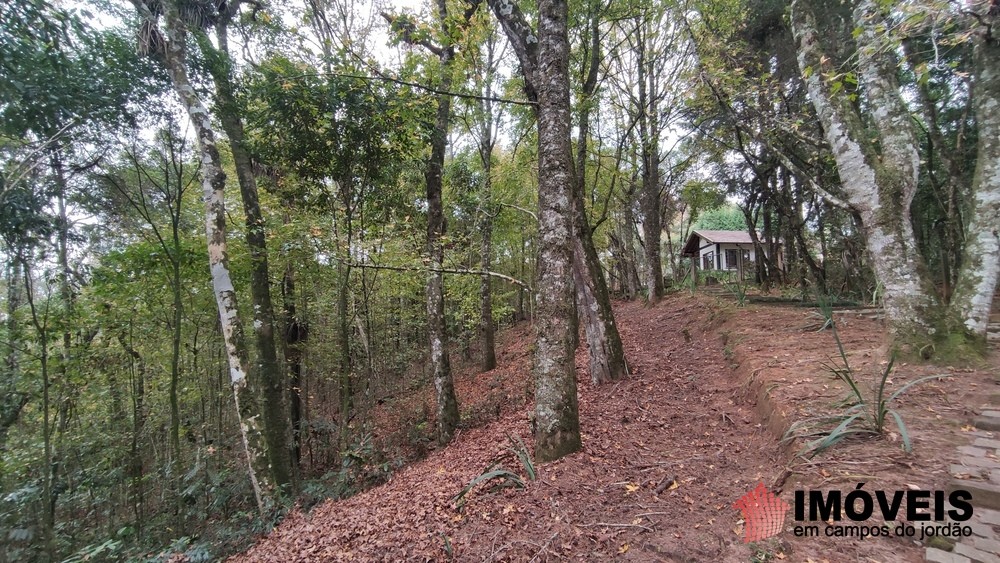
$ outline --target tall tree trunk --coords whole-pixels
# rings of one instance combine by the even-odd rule
[[[782,195],[788,205],[782,205],[782,208],[789,212],[789,220],[790,224],[787,232],[789,237],[794,238],[796,246],[816,285],[817,291],[824,295],[830,294],[827,283],[825,266],[817,262],[813,257],[805,238],[806,222],[802,214],[803,203],[800,196],[800,187],[793,190],[792,181],[792,171],[782,166],[780,172]],[[771,255],[771,261],[777,272],[777,260]]]
[[[922,265],[910,220],[910,205],[916,189],[919,160],[915,135],[908,110],[900,95],[891,53],[877,46],[874,27],[880,19],[875,4],[870,0],[861,1],[853,14],[857,28],[859,80],[873,113],[878,142],[873,143],[857,109],[844,93],[833,93],[821,78],[834,64],[823,52],[813,16],[804,5],[804,0],[796,0],[792,5],[792,29],[799,44],[798,62],[811,99],[836,159],[846,201],[860,219],[871,263],[881,288],[881,295],[890,331],[896,342],[918,344],[927,339],[933,302],[922,274]]]
[[[117,335],[118,342],[135,363],[136,369],[132,389],[132,430],[129,459],[128,476],[132,499],[133,509],[137,524],[137,528],[141,530],[143,523],[143,506],[144,502],[143,479],[143,460],[140,445],[140,437],[146,422],[147,412],[145,401],[146,364],[144,358],[133,346],[130,325],[127,339],[124,330]]]
[[[206,208],[206,233],[210,271],[219,314],[234,399],[237,411],[250,480],[259,510],[264,515],[268,509],[272,487],[265,446],[259,421],[260,415],[256,400],[247,380],[248,353],[238,311],[236,294],[229,272],[225,224],[226,220],[224,193],[226,177],[222,167],[209,112],[202,102],[188,77],[186,55],[186,41],[187,31],[175,2],[164,2],[165,33],[161,54],[174,89],[194,127],[200,152],[203,195]],[[140,14],[149,26],[155,29],[156,18],[146,4],[137,3]]]
[[[636,230],[635,225],[635,217],[633,209],[634,196],[636,187],[634,181],[630,181],[628,191],[625,195],[626,202],[623,213],[622,238],[624,257],[626,295],[629,300],[633,300],[638,296],[640,285],[637,262],[637,255],[635,249],[634,234]]]
[[[628,301],[637,298],[640,285],[638,274],[637,260],[634,245],[634,218],[633,209],[635,190],[635,184],[630,182],[627,190],[623,193],[622,210],[619,222],[614,226],[614,230],[610,235],[610,249],[614,262],[613,270],[617,272],[618,291],[622,293]]]
[[[516,314],[516,321],[530,320],[527,310],[531,308],[530,299],[530,295],[526,295],[526,288],[522,285],[517,285]],[[527,236],[523,230],[518,247],[518,279],[525,279],[527,255],[526,248],[528,245]],[[525,305],[526,300],[529,301],[527,308]]]
[[[254,378],[263,400],[262,411],[264,437],[271,475],[276,485],[286,493],[292,486],[290,451],[287,440],[288,422],[283,400],[283,384],[282,371],[278,363],[274,332],[274,318],[271,297],[265,223],[260,206],[257,185],[253,172],[251,159],[244,142],[244,127],[233,90],[231,62],[228,45],[229,11],[216,24],[218,61],[210,65],[216,88],[217,101],[215,111],[228,138],[240,189],[246,221],[246,238],[251,260],[251,296],[253,307],[253,322],[257,352]],[[202,41],[204,50],[213,48],[206,41]]]
[[[941,262],[941,302],[946,305],[951,302],[960,258],[959,253],[963,250],[965,235],[961,212],[958,205],[959,184],[963,175],[960,155],[963,151],[965,122],[957,134],[955,145],[950,148],[944,137],[931,81],[917,80],[918,98],[926,126],[927,144],[926,166],[928,179],[939,206],[945,217],[944,233],[940,235],[939,254]],[[915,67],[921,63],[919,51],[911,39],[904,39],[902,43],[903,51],[911,66]],[[979,94],[977,89],[965,103],[964,113],[968,116]],[[936,161],[940,161],[942,170],[938,170]],[[940,229],[940,225],[935,225],[934,230]]]
[[[58,375],[56,387],[57,391],[55,432],[49,465],[50,477],[50,495],[45,510],[49,513],[48,521],[55,524],[58,499],[66,487],[62,480],[61,472],[62,467],[63,438],[68,427],[74,397],[73,384],[69,375],[69,366],[73,356],[71,327],[73,327],[74,299],[70,281],[70,269],[68,261],[69,231],[69,219],[67,211],[67,195],[68,185],[64,167],[57,148],[53,148],[51,154],[51,164],[57,190],[56,199],[58,217],[57,234],[58,294],[63,308],[60,324],[64,327],[61,335],[62,345],[58,361],[55,367]]]
[[[564,0],[543,0],[538,6],[537,98],[538,102],[539,168],[538,216],[540,244],[537,269],[536,344],[534,367],[536,387],[535,394],[535,457],[543,461],[553,460],[581,448],[572,328],[574,287],[572,269],[573,193],[574,189],[570,140],[571,121],[568,70],[568,6]]]
[[[624,378],[628,371],[623,346],[611,307],[610,295],[598,257],[592,242],[588,246],[582,239],[591,237],[584,235],[573,238],[573,264],[574,280],[577,285],[577,312],[583,319],[588,347],[590,378],[595,385]],[[576,209],[577,229],[589,230],[586,218],[579,215],[584,211]],[[582,206],[582,201],[577,197],[577,207]]]
[[[21,326],[16,315],[23,302],[22,262],[15,252],[8,263],[6,317],[5,323],[7,341],[4,345],[3,370],[0,376],[0,451],[5,451],[9,429],[16,424],[24,407],[28,402],[29,394],[17,391],[17,383],[20,377],[20,348],[22,344],[22,335]],[[0,542],[0,563],[8,562],[7,542]],[[7,535],[8,529],[4,525],[0,530],[0,534]],[[0,467],[0,480],[5,476]]]
[[[509,0],[489,0],[489,4],[505,31],[518,57],[529,99],[536,101],[539,143],[538,202],[539,247],[536,276],[536,303],[534,313],[536,336],[534,360],[535,396],[534,428],[535,456],[539,461],[550,461],[579,450],[581,446],[573,340],[574,310],[573,250],[572,245],[574,192],[573,167],[570,138],[571,123],[569,81],[568,7],[564,0],[544,0],[538,3],[538,33],[534,32],[517,5]]]
[[[6,336],[3,372],[0,378],[0,451],[6,451],[6,442],[9,429],[16,423],[24,406],[28,403],[29,396],[27,393],[17,391],[17,385],[21,370],[20,351],[22,344],[21,326],[16,315],[23,303],[22,264],[18,256],[13,256],[8,264],[9,272],[7,276]]]
[[[54,505],[53,472],[54,458],[52,440],[53,430],[51,412],[51,395],[50,391],[51,381],[49,365],[49,320],[47,308],[40,312],[37,308],[30,265],[22,259],[22,273],[26,299],[32,324],[35,329],[39,348],[38,357],[41,378],[42,396],[42,427],[43,449],[42,494],[43,509],[41,517],[45,555],[48,561],[57,561],[54,512],[47,508]]]
[[[493,369],[497,366],[495,348],[495,327],[493,316],[491,278],[488,274],[482,274],[480,281],[480,330],[482,341],[481,371],[485,372]],[[492,228],[493,224],[491,168],[490,161],[491,155],[484,160],[484,185],[485,197],[483,219],[481,226],[481,264],[483,272],[489,272],[492,265]]]
[[[282,292],[285,326],[285,360],[288,373],[289,399],[289,411],[292,434],[293,465],[301,471],[303,428],[302,399],[302,349],[307,336],[307,330],[304,322],[298,318],[295,300],[295,272],[292,264],[289,259],[282,281]]]
[[[177,215],[172,218],[172,253],[170,257],[171,264],[172,319],[170,379],[169,384],[170,425],[171,463],[176,475],[181,466],[180,427],[179,401],[178,396],[180,373],[180,363],[183,311],[181,265],[180,220],[180,201],[178,201]],[[179,178],[179,182],[184,180]]]
[[[647,22],[642,20],[637,23],[637,62],[638,74],[637,78],[639,111],[639,130],[641,146],[642,176],[640,199],[645,257],[645,282],[647,289],[647,302],[651,305],[657,303],[663,295],[663,282],[660,239],[662,230],[660,206],[659,141],[658,110],[656,84],[652,62],[648,57],[646,51],[648,35]]]
[[[673,222],[673,212],[670,212],[670,218],[664,220],[669,227],[664,230],[666,237],[667,252],[669,260],[669,265],[671,278],[676,281],[682,281],[683,277],[681,274],[680,259],[679,253],[680,249],[676,248],[674,242],[670,226]],[[684,242],[685,239],[679,237],[678,243]]]
[[[450,441],[459,421],[458,405],[450,367],[444,305],[444,289],[442,268],[444,251],[441,239],[445,232],[445,224],[442,199],[442,176],[447,132],[450,110],[450,98],[442,95],[438,99],[438,107],[434,130],[432,134],[432,149],[425,176],[428,205],[427,248],[430,265],[426,288],[426,301],[430,357],[437,404],[437,435],[439,443],[444,444]],[[446,90],[450,84],[441,87]],[[451,83],[446,78],[444,82]]]
[[[588,345],[591,380],[597,384],[619,379],[626,375],[627,368],[623,346],[615,320],[607,284],[593,238],[586,211],[586,165],[588,146],[590,109],[598,81],[599,65],[601,59],[598,2],[590,2],[589,55],[582,92],[576,162],[572,213],[574,233],[572,238],[573,250],[573,270],[576,287],[577,314],[582,316]]]
[[[437,436],[439,444],[446,444],[451,440],[459,422],[459,411],[450,367],[444,305],[443,260],[444,250],[442,240],[446,230],[442,198],[443,170],[451,108],[451,97],[446,95],[438,95],[435,123],[431,136],[431,154],[426,163],[425,175],[426,195],[428,203],[427,252],[430,264],[426,288],[426,300],[430,357],[437,402]],[[452,82],[454,50],[449,38],[449,43],[440,49],[439,56],[441,66],[442,78],[438,86],[442,91],[450,91]],[[437,0],[438,18],[446,34],[448,33],[448,16],[445,0]]]
[[[492,191],[492,161],[495,142],[494,133],[494,111],[492,99],[493,93],[492,88],[495,75],[495,39],[492,35],[485,45],[487,56],[485,68],[485,95],[479,106],[484,120],[481,124],[479,139],[479,154],[483,169],[484,182],[481,208],[482,220],[480,227],[481,237],[481,268],[484,273],[480,280],[480,329],[482,350],[481,359],[481,371],[485,372],[496,368],[495,337],[495,328],[493,316],[491,276],[484,272],[489,272],[492,266],[492,248],[493,222],[495,215]]]
[[[974,208],[964,251],[964,258],[952,302],[952,306],[966,329],[979,344],[984,344],[992,302],[1000,274],[1000,189],[1000,62],[1000,41],[995,37],[989,37],[980,29],[974,48],[975,80],[973,101],[978,131],[977,163],[973,178]],[[994,12],[998,11],[995,0],[992,4]]]
[[[339,452],[346,452],[349,445],[350,414],[353,406],[353,363],[351,344],[349,301],[350,281],[352,269],[350,265],[350,248],[352,241],[350,212],[348,207],[346,223],[348,232],[347,243],[341,253],[341,259],[338,265],[338,280],[337,309],[339,362],[338,363],[339,431]]]
[[[577,311],[583,318],[590,360],[589,366],[592,382],[597,384],[620,379],[626,375],[628,370],[623,346],[611,305],[610,294],[593,240],[584,205],[582,194],[578,191],[574,195],[574,205],[573,214],[575,235],[572,240],[574,281],[577,285]]]

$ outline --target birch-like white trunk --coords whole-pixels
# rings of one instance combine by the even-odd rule
[[[805,80],[809,94],[836,160],[845,200],[861,219],[871,265],[875,273],[890,330],[896,339],[924,338],[931,326],[929,318],[934,302],[921,275],[921,261],[910,221],[910,204],[916,191],[919,160],[917,141],[909,113],[899,93],[891,51],[880,48],[875,39],[875,27],[878,22],[875,4],[867,0],[860,3],[854,14],[855,24],[861,31],[857,39],[859,80],[872,113],[878,141],[872,142],[867,129],[856,109],[844,94],[834,94],[825,82],[824,74],[834,70],[835,62],[824,55],[813,18],[802,0],[792,3],[792,28],[798,43],[798,63]]]
[[[231,20],[228,12],[216,24],[218,50],[214,55],[220,57],[220,62],[212,65],[211,70],[216,87],[215,114],[227,136],[240,189],[246,221],[246,240],[250,253],[250,285],[253,310],[253,331],[257,350],[254,377],[256,394],[261,399],[264,442],[269,462],[270,474],[276,486],[288,492],[292,484],[292,471],[288,441],[288,418],[283,399],[283,375],[279,367],[274,335],[274,316],[271,298],[265,220],[261,210],[256,180],[253,174],[250,154],[246,146],[244,126],[238,109],[229,51],[228,30]]]
[[[267,507],[267,495],[270,491],[267,462],[256,404],[248,385],[247,376],[248,356],[244,335],[238,314],[237,300],[228,265],[226,236],[224,191],[226,178],[217,146],[209,112],[194,89],[187,74],[185,41],[187,31],[174,2],[166,2],[164,8],[166,38],[163,57],[174,88],[196,131],[200,155],[203,195],[206,208],[205,222],[210,271],[218,308],[242,438],[248,465],[248,473],[259,510],[264,513]]]
[[[977,163],[973,178],[974,208],[964,251],[964,259],[952,303],[955,313],[966,329],[981,341],[985,341],[992,302],[1000,274],[1000,44],[995,40],[979,36],[974,51],[975,71],[974,96],[973,100],[978,130]]]

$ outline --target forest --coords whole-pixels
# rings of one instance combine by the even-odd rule
[[[0,0],[0,561],[123,561],[212,560],[244,549],[294,507],[349,497],[385,481],[411,460],[439,450],[484,417],[457,394],[453,374],[459,363],[484,374],[496,369],[502,331],[530,323],[530,419],[522,422],[536,464],[560,459],[583,448],[577,385],[613,385],[634,375],[614,313],[623,301],[650,307],[713,276],[681,251],[694,230],[748,231],[758,258],[738,289],[806,301],[822,299],[880,306],[890,349],[916,363],[984,356],[991,305],[1000,274],[1000,61],[999,0],[433,0],[399,3],[358,0]],[[407,412],[395,436],[380,435],[375,412],[402,395],[425,392],[432,406]],[[586,382],[577,382],[576,349],[587,350]]]

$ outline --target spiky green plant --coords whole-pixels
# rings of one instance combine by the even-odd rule
[[[502,489],[512,487],[522,489],[527,486],[521,476],[511,470],[501,466],[499,460],[494,460],[482,473],[472,479],[452,500],[460,510],[464,506],[466,497],[478,484],[494,481],[498,481],[488,489],[489,493]],[[508,439],[511,445],[507,448],[521,463],[529,480],[534,481],[537,477],[537,472],[530,454],[526,446],[519,436],[508,434]]]
[[[498,463],[491,463],[482,473],[472,479],[451,501],[456,502],[456,507],[460,509],[465,505],[465,498],[469,492],[478,485],[493,480],[499,480],[489,490],[490,493],[504,488],[513,487],[521,489],[525,488],[525,483],[520,476],[506,468],[501,467],[497,467]]]
[[[530,453],[519,435],[512,435],[508,434],[508,438],[512,445],[507,449],[519,459],[530,481],[536,481],[537,475]]]
[[[830,327],[839,353],[839,361],[831,359],[823,364],[824,369],[846,384],[849,389],[848,396],[836,405],[842,410],[834,415],[808,418],[792,425],[785,434],[784,440],[799,438],[811,438],[800,451],[800,455],[814,456],[848,437],[867,435],[881,435],[885,432],[887,419],[891,416],[899,430],[905,452],[911,452],[912,444],[908,429],[898,411],[891,406],[901,395],[914,386],[932,380],[944,378],[948,374],[937,374],[923,377],[907,383],[887,396],[887,387],[895,362],[895,355],[891,356],[886,366],[877,376],[870,392],[865,392],[858,381],[858,375],[850,364],[847,353],[840,338],[830,302],[819,298],[820,311],[826,320],[823,328]],[[831,430],[816,429],[833,425]]]

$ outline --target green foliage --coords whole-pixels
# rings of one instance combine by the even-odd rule
[[[680,198],[682,202],[686,205],[689,216],[693,220],[697,220],[702,213],[706,211],[710,212],[725,205],[725,194],[715,183],[704,180],[694,179],[685,183],[681,189]]]
[[[771,538],[764,540],[750,543],[749,545],[751,552],[750,559],[750,563],[773,563],[777,561],[783,560],[787,557],[781,544],[778,538]]]
[[[114,560],[118,558],[123,542],[111,539],[108,539],[99,544],[88,546],[78,551],[71,556],[63,560],[63,563],[81,563],[89,561]]]
[[[307,480],[302,487],[303,500],[308,507],[326,498],[346,498],[388,480],[391,475],[401,464],[399,460],[387,460],[385,453],[376,448],[371,431],[365,430],[354,437],[347,450],[342,453],[340,466],[337,470],[328,472],[317,479]],[[336,435],[338,430],[334,429],[331,434]]]
[[[135,122],[140,107],[165,90],[165,75],[154,68],[150,61],[140,58],[133,47],[131,34],[120,28],[105,28],[98,31],[88,26],[94,15],[85,8],[66,9],[46,0],[29,0],[24,2],[9,2],[0,7],[0,50],[5,54],[0,60],[0,95],[6,101],[0,108],[0,133],[17,137],[32,134],[43,139],[66,131],[66,127],[99,123],[116,127]]]
[[[347,64],[335,68],[340,74],[321,75],[310,65],[281,56],[275,56],[261,64],[259,73],[248,77],[244,99],[248,137],[253,151],[283,172],[275,187],[287,198],[314,205],[331,205],[334,194],[329,181],[354,184],[350,192],[355,199],[367,194],[377,199],[383,192],[369,192],[370,186],[381,186],[393,179],[425,132],[412,126],[429,120],[428,107],[405,91],[387,83],[343,76],[361,71]],[[302,192],[305,185],[312,185],[314,192]],[[356,204],[348,199],[339,205]]]
[[[37,155],[26,154],[16,149],[9,151],[0,148],[0,194],[0,203],[0,236],[7,248],[15,253],[36,247],[54,233],[54,219],[47,207],[52,194],[48,190],[40,189],[25,180],[24,176],[37,165]]]
[[[695,229],[704,230],[723,230],[744,231],[748,230],[748,228],[745,217],[742,212],[734,205],[728,204],[707,210],[700,214],[696,220],[694,226]]]

